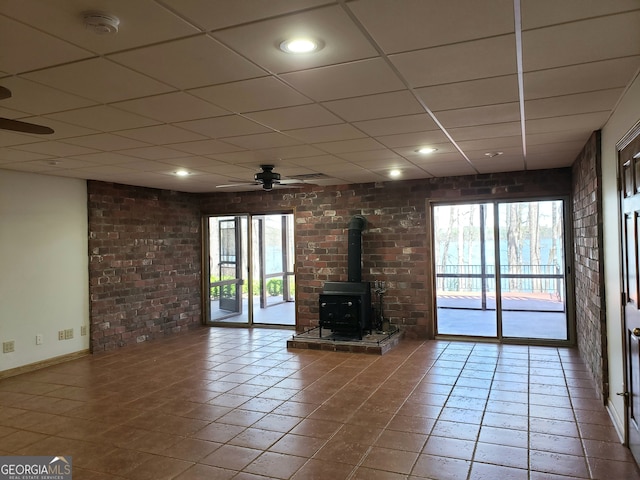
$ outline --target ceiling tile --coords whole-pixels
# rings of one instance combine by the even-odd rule
[[[448,130],[452,137],[456,142],[460,141],[481,139],[486,138],[515,136],[522,133],[520,122],[509,122],[505,123],[475,126],[452,128]]]
[[[281,146],[259,150],[256,153],[263,155],[267,158],[289,159],[296,158],[300,159],[305,157],[322,155],[323,151],[314,146],[302,144],[290,145]]]
[[[423,108],[409,90],[403,90],[394,92],[356,97],[333,101],[324,102],[323,105],[347,121],[356,121],[415,114],[424,112]]]
[[[416,92],[432,111],[448,110],[504,103],[515,102],[519,100],[517,75],[507,75],[495,77],[418,88]]]
[[[329,6],[249,24],[216,32],[213,35],[231,48],[272,72],[281,73],[340,63],[376,56],[377,52],[369,43],[363,34],[356,28],[347,14],[338,6]],[[285,53],[279,49],[279,45],[283,40],[301,35],[314,37],[324,42],[324,48],[313,54],[294,55]]]
[[[543,118],[593,112],[610,111],[614,106],[623,93],[624,89],[620,88],[616,89],[602,90],[592,92],[584,93],[532,100],[525,102],[526,119]]]
[[[12,163],[37,160],[49,158],[52,156],[33,152],[22,151],[4,147],[0,148],[0,149],[0,164],[8,163]]]
[[[484,152],[488,152],[500,150],[509,147],[517,147],[521,148],[522,144],[522,135],[515,135],[513,136],[488,138],[484,139],[477,139],[465,141],[458,141],[457,143],[463,151],[481,150]]]
[[[111,152],[98,152],[100,153],[95,153],[75,156],[74,158],[78,159],[83,160],[92,164],[103,165],[109,165],[126,164],[137,160],[136,158],[129,156],[123,155],[119,153]]]
[[[37,115],[52,113],[59,111],[85,107],[96,104],[93,101],[74,95],[18,77],[9,77],[0,80],[2,86],[10,89],[12,93],[12,97],[2,100],[2,106]]]
[[[42,142],[48,140],[42,135],[33,135],[10,131],[8,130],[0,130],[0,147],[25,144],[32,143]]]
[[[517,72],[516,60],[515,35],[504,35],[502,36],[421,50],[389,56],[391,60],[412,87],[418,87],[436,85],[513,74]]]
[[[404,85],[382,58],[377,58],[342,64],[285,74],[281,77],[301,92],[317,101],[324,101],[386,92],[403,89]]]
[[[185,17],[191,22],[208,30],[228,27],[232,25],[252,22],[266,18],[272,17],[329,3],[334,3],[327,0],[297,0],[293,3],[289,0],[270,0],[266,3],[262,0],[244,0],[240,2],[228,2],[218,3],[207,0],[164,0],[164,3],[171,7],[173,11]]]
[[[240,56],[226,48],[214,39],[204,34],[197,36],[137,49],[108,56],[113,60],[134,70],[142,71],[160,81],[181,89],[186,89],[262,76],[265,72]]]
[[[183,92],[174,92],[166,94],[115,103],[111,106],[127,111],[151,118],[158,121],[170,123],[227,115],[229,112],[201,99]]]
[[[25,78],[102,103],[114,102],[121,100],[167,92],[172,89],[170,87],[139,73],[135,72],[103,58],[96,58],[33,72],[24,75]]]
[[[520,121],[520,112],[519,103],[515,102],[514,103],[500,104],[451,110],[436,112],[435,115],[444,127],[448,129],[452,128],[479,125],[485,125],[494,123],[515,122]]]
[[[250,120],[238,115],[230,115],[226,116],[178,123],[176,125],[182,128],[213,138],[219,138],[246,135],[257,133],[270,132],[271,130]]]
[[[25,145],[15,146],[15,149],[38,153],[63,157],[68,156],[78,155],[91,153],[95,153],[95,150],[84,147],[77,146],[54,141],[43,141],[45,142],[34,143]]]
[[[245,116],[254,120],[275,130],[283,131],[292,129],[343,123],[341,119],[330,112],[318,104],[311,104],[264,111],[244,114]]]
[[[197,33],[198,29],[183,20],[154,0],[110,0],[104,4],[90,0],[30,0],[26,2],[19,0],[3,0],[0,11],[19,20],[33,24],[39,29],[94,52],[103,53],[133,48],[144,44],[160,42]],[[117,35],[97,35],[85,27],[82,13],[97,10],[115,16],[120,20],[120,27]]]
[[[88,127],[93,129],[107,132],[134,128],[152,125],[155,121],[130,113],[104,105],[97,106],[79,109],[48,115],[45,117],[75,125]]]
[[[190,90],[190,93],[230,111],[240,113],[278,108],[311,103],[312,101],[275,77],[271,76],[206,87]]]
[[[316,144],[317,147],[327,152],[337,154],[360,151],[370,150],[374,150],[382,148],[382,145],[373,138],[357,138],[359,139],[346,140],[320,143]]]
[[[0,15],[0,57],[2,61],[2,70],[11,74],[17,74],[43,68],[62,63],[70,62],[93,56],[91,52],[78,47],[7,17]],[[8,6],[0,5],[0,13],[10,13]],[[16,39],[20,41],[19,48],[16,48]]]
[[[521,155],[520,156],[506,157],[496,157],[483,162],[478,162],[474,164],[477,169],[480,173],[505,172],[514,171],[520,171],[525,169],[525,162]],[[527,168],[531,169],[528,160],[527,162]]]
[[[333,125],[293,130],[289,130],[287,134],[302,141],[309,143],[319,143],[353,139],[365,137],[365,135],[351,125],[347,124],[341,124],[337,125]]]
[[[339,154],[340,158],[358,164],[364,161],[369,160],[380,161],[397,160],[403,158],[394,151],[387,149],[379,149],[377,150],[360,151],[341,153]]]
[[[347,5],[356,15],[376,41],[387,54],[438,46],[505,34],[514,32],[513,9],[513,0],[493,0],[489,8],[477,8],[477,0],[429,0],[402,0],[401,7],[398,3],[387,0],[358,0]]]
[[[354,123],[355,126],[369,135],[374,136],[416,132],[432,130],[437,130],[438,127],[429,114],[423,113],[419,114],[357,122]]]
[[[129,130],[122,130],[117,133],[119,135],[136,140],[157,145],[164,145],[174,143],[197,141],[206,139],[206,137],[187,130],[170,125],[157,125]]]
[[[65,139],[64,142],[98,150],[110,151],[147,146],[145,143],[116,135],[105,133],[101,133],[99,134],[89,135]]]
[[[443,163],[428,165],[424,165],[423,168],[433,176],[450,176],[469,175],[473,175],[478,173],[476,169],[463,160],[459,160],[457,161],[448,161]],[[522,166],[518,169],[522,170]],[[461,173],[454,173],[459,172]]]
[[[564,0],[560,2],[556,0],[523,0],[521,8],[522,14],[522,28],[525,30],[556,24],[566,23],[597,16],[606,15],[638,9],[638,0]]]
[[[612,88],[625,87],[628,81],[640,67],[640,56],[627,57],[576,65],[572,65],[545,70],[524,73],[524,95],[527,100],[539,98],[550,97]],[[576,81],[579,77],[580,81]]]
[[[640,9],[629,13],[586,20],[573,23],[554,26],[523,32],[523,67],[525,72],[551,68],[567,65],[599,61],[612,58],[636,55],[640,54]]]
[[[284,146],[296,145],[301,142],[290,136],[281,134],[281,133],[272,132],[270,133],[257,134],[242,136],[236,136],[224,139],[223,140],[230,144],[249,149],[255,149],[259,150]]]
[[[599,130],[604,124],[609,117],[609,111],[605,112],[600,112],[580,114],[538,119],[526,120],[526,132],[532,134],[550,132],[556,132],[564,130],[589,129],[592,131]]]
[[[427,146],[448,141],[448,139],[442,131],[438,130],[434,130],[430,131],[418,132],[413,133],[390,135],[382,135],[375,138],[382,144],[390,148],[411,146],[417,148],[423,146]]]
[[[150,147],[146,147],[123,150],[119,153],[133,157],[151,160],[161,160],[184,157],[184,153],[167,147],[159,146],[152,146]]]
[[[179,143],[168,145],[173,149],[196,155],[205,155],[219,153],[232,152],[240,150],[242,148],[216,140],[202,140],[199,141]]]
[[[319,155],[317,156],[306,157],[300,158],[294,158],[290,159],[290,162],[303,167],[313,168],[317,172],[321,173],[323,169],[326,165],[337,164],[343,164],[344,162],[341,158],[331,155]],[[0,153],[0,160],[2,157]]]

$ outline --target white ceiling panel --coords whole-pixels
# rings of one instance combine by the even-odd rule
[[[359,20],[387,54],[427,48],[512,33],[514,29],[512,0],[493,0],[489,7],[477,8],[477,0],[433,0],[429,1],[419,0],[404,0],[400,3],[387,0],[359,0],[348,4]]]
[[[275,130],[283,131],[298,128],[302,128],[334,124],[343,123],[341,119],[318,104],[311,104],[264,111],[244,114],[246,117]]]
[[[600,90],[626,87],[625,79],[631,78],[637,70],[640,63],[640,56],[632,56],[582,64],[565,66],[546,70],[525,73],[523,77],[525,97],[526,100]]]
[[[122,53],[110,55],[109,58],[134,70],[144,72],[160,81],[181,89],[186,89],[262,76],[266,72],[223,46],[211,37],[204,35],[197,36],[133,50]]]
[[[2,70],[12,74],[17,74],[91,57],[92,53],[24,24],[7,17],[0,15],[0,57],[2,61]],[[20,39],[20,48],[16,48],[16,39]],[[4,13],[6,6],[1,5],[0,13]],[[30,53],[25,55],[25,51]]]
[[[164,0],[163,2],[195,24],[208,30],[212,30],[255,21],[288,13],[334,2],[326,0],[297,0],[293,2],[289,0],[270,0],[266,2],[262,0],[248,0],[216,3],[209,0]]]
[[[174,92],[166,94],[115,103],[113,106],[117,108],[151,118],[160,122],[171,123],[219,116],[228,115],[230,112],[214,105],[201,99],[183,92]]]
[[[272,131],[270,129],[241,116],[237,115],[230,115],[221,117],[211,118],[177,123],[180,127],[206,136],[212,138],[220,138],[245,135]]]
[[[270,76],[195,89],[191,90],[190,93],[232,112],[241,113],[279,108],[311,103],[312,101],[275,77]]]
[[[387,93],[368,95],[332,101],[324,102],[324,106],[338,115],[346,121],[358,121],[423,113],[424,109],[409,90],[404,90]]]
[[[560,1],[554,0],[522,0],[521,5],[523,15],[522,26],[523,30],[538,28],[550,25],[560,24],[589,18],[634,10],[639,8],[637,0],[564,0]]]
[[[141,45],[160,42],[197,33],[198,29],[174,14],[153,0],[110,0],[106,2],[97,2],[93,0],[4,0],[0,5],[0,12],[24,22],[28,23],[45,32],[91,51],[103,54],[115,51],[133,48]],[[83,13],[99,11],[108,15],[114,16],[120,20],[118,35],[98,35],[85,27]]]
[[[370,120],[358,122],[354,122],[355,126],[366,133],[372,136],[418,132],[438,129],[438,127],[430,115],[423,113],[412,115],[389,118]]]
[[[601,127],[640,69],[640,5],[637,0],[520,0],[522,17],[515,18],[514,0],[494,0],[490,5],[472,0],[299,0],[235,0],[231,3],[201,0],[0,0],[0,85],[12,93],[1,90],[0,116],[53,127],[50,136],[0,130],[0,165],[4,168],[194,192],[215,191],[220,182],[251,180],[261,164],[274,164],[280,173],[315,172],[331,175],[316,185],[388,180],[389,168],[402,165],[406,178],[485,173],[570,165],[593,131]],[[98,9],[120,18],[118,33],[97,36],[82,25],[83,11]],[[324,47],[310,54],[285,54],[278,46],[293,34],[309,34]],[[522,98],[518,88],[517,54],[524,62]],[[416,150],[424,145],[438,148],[432,155],[419,155]],[[180,167],[195,171],[186,179],[172,175]],[[516,41],[515,28],[523,26],[523,46]],[[504,152],[490,159],[484,153]]]
[[[427,87],[418,88],[414,90],[432,111],[449,110],[514,102],[519,100],[517,75],[507,75],[496,77],[486,78],[461,82],[450,83]]]
[[[515,74],[517,70],[516,63],[516,47],[514,34],[501,36],[409,52],[390,56],[391,60],[412,87],[430,86],[505,75]]]
[[[403,89],[404,85],[391,69],[386,62],[379,58],[354,62],[283,74],[282,78],[304,94],[317,101],[324,101],[386,92]]]
[[[162,93],[172,90],[169,86],[103,58],[91,59],[25,74],[25,78],[56,88],[65,92],[75,94],[101,103],[105,103]]]
[[[623,92],[623,88],[615,88],[617,89],[602,90],[586,93],[582,93],[525,101],[525,108],[528,119],[534,119],[594,112],[607,112],[613,109],[613,108]]]
[[[525,72],[558,67],[575,64],[593,62],[640,54],[640,10],[622,15],[614,15],[585,20],[573,23],[559,25],[523,32],[523,67]]]
[[[231,48],[264,67],[270,72],[281,73],[340,63],[376,56],[377,52],[362,33],[356,28],[346,12],[338,6],[329,6],[289,15],[215,32],[213,35]],[[324,43],[324,47],[314,55],[303,54],[297,55],[286,54],[278,48],[280,44],[285,39],[300,36],[314,37]]]
[[[104,105],[71,110],[59,113],[52,114],[45,117],[79,126],[84,126],[105,132],[122,130],[147,126],[158,123],[153,120]]]

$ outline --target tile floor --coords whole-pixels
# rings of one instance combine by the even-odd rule
[[[403,341],[385,356],[285,349],[291,332],[271,329],[203,328],[193,332],[71,362],[0,381],[0,455],[72,455],[74,480],[136,479],[334,480],[467,479],[640,479],[640,475],[628,451],[620,444],[606,412],[594,395],[593,387],[575,350],[569,349],[439,341]]]

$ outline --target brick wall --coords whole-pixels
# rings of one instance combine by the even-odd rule
[[[89,212],[91,346],[94,352],[108,350],[197,326],[201,323],[200,283],[201,253],[200,210],[197,196],[175,192],[88,181]]]
[[[573,201],[574,269],[577,339],[579,351],[593,378],[599,395],[604,399],[608,398],[608,392],[604,290],[604,272],[601,262],[603,258],[602,227],[602,199],[600,149],[600,131],[593,134],[572,166],[573,180]]]
[[[430,242],[427,227],[426,204],[427,200],[470,201],[500,198],[536,197],[548,195],[569,195],[571,191],[571,169],[559,169],[418,180],[322,187],[310,187],[303,190],[284,189],[267,192],[263,191],[201,195],[203,213],[211,214],[295,212],[296,286],[297,328],[301,328],[318,325],[318,296],[325,281],[347,281],[347,224],[354,214],[366,216],[368,224],[362,236],[363,265],[362,281],[385,280],[389,291],[385,296],[385,312],[392,322],[402,325],[410,336],[427,339],[433,335],[432,313],[434,296],[431,287]]]

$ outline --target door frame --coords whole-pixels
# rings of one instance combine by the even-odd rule
[[[626,323],[626,288],[627,282],[625,278],[626,270],[622,264],[626,261],[624,249],[625,230],[623,227],[625,216],[623,204],[623,191],[625,187],[621,165],[621,152],[640,136],[640,120],[616,143],[616,171],[618,214],[619,256],[618,266],[619,266],[621,292],[620,299],[621,340],[623,349],[622,355],[623,373],[623,392],[621,393],[624,397],[624,444],[629,447],[637,463],[638,459],[631,448],[630,435],[631,429],[630,402],[630,379],[629,350]],[[639,188],[635,184],[638,180],[634,171],[634,189]],[[638,256],[640,253],[636,251],[636,263],[638,263]],[[636,264],[636,278],[640,272],[637,272],[638,266]],[[640,457],[640,452],[635,453]]]
[[[572,346],[576,344],[575,298],[574,275],[573,266],[574,260],[571,206],[571,198],[567,195],[549,195],[545,196],[510,196],[491,198],[476,196],[458,200],[426,199],[426,220],[428,240],[430,246],[427,258],[432,274],[430,275],[431,297],[428,301],[430,318],[429,327],[429,338],[460,339],[471,339],[475,341],[492,343],[538,345],[543,346]],[[492,204],[497,205],[504,203],[523,202],[536,202],[538,201],[562,201],[563,209],[563,222],[565,269],[565,303],[567,322],[567,340],[536,339],[509,337],[503,338],[501,334],[501,322],[498,320],[498,335],[494,337],[485,337],[450,335],[437,334],[437,304],[436,295],[435,242],[433,223],[433,207],[441,205]],[[494,236],[498,239],[498,213],[496,208],[494,222]],[[496,302],[496,315],[500,314],[501,302]],[[500,293],[499,283],[496,279],[496,298]],[[496,250],[500,247],[495,245]]]
[[[293,262],[293,272],[284,272],[293,274],[295,283],[296,261],[295,247],[296,243],[296,231],[295,226],[296,210],[292,209],[271,211],[247,213],[239,213],[235,212],[229,213],[203,213],[201,221],[202,243],[201,266],[201,289],[202,293],[201,298],[202,319],[201,323],[206,326],[227,327],[293,329],[297,328],[297,319],[298,313],[296,308],[294,313],[295,317],[293,325],[254,323],[254,319],[253,290],[254,275],[252,266],[254,253],[252,238],[253,238],[253,221],[254,217],[274,215],[292,215],[294,223],[292,236],[289,240],[294,247]],[[246,248],[247,264],[247,288],[250,301],[247,306],[247,321],[237,322],[223,321],[225,322],[210,321],[211,309],[209,300],[210,264],[209,219],[217,217],[244,217],[247,222],[247,244]],[[298,289],[294,290],[293,300],[297,306],[297,295]]]

